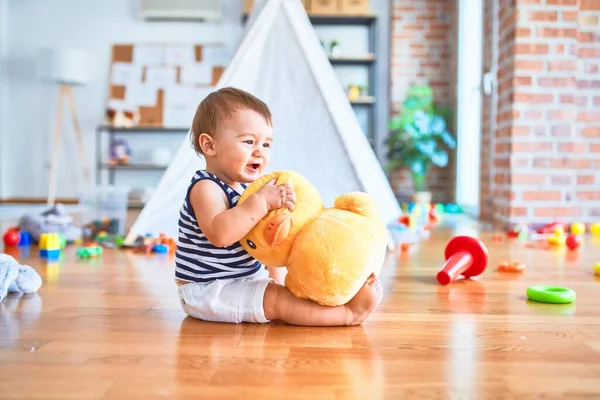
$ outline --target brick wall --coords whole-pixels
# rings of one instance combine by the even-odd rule
[[[485,41],[496,52],[493,60],[497,61],[497,96],[484,97],[482,165],[482,216],[501,223],[544,223],[554,219],[591,221],[600,217],[600,0],[517,0],[485,0]],[[491,33],[496,21],[499,41],[495,44]],[[486,61],[484,71],[492,66]]]
[[[392,6],[391,73],[391,110],[393,115],[399,112],[409,86],[415,84],[428,83],[433,87],[436,101],[451,107],[455,105],[455,79],[456,31],[455,27],[456,15],[456,1],[444,0],[394,0]],[[433,194],[433,202],[454,202],[455,177],[454,152],[447,167],[443,169],[431,168],[428,178],[429,187]],[[412,192],[410,174],[402,169],[393,173],[391,179],[394,190],[401,200],[407,200]]]

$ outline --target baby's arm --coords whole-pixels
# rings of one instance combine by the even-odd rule
[[[190,193],[190,201],[200,228],[210,242],[219,247],[225,247],[238,241],[250,231],[260,219],[264,217],[269,210],[285,206],[292,209],[295,202],[295,196],[290,186],[276,186],[270,183],[254,194],[241,204],[229,209],[226,195],[216,183],[210,180],[202,180],[194,185]]]

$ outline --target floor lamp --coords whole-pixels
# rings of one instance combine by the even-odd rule
[[[58,101],[52,145],[52,151],[50,167],[47,202],[48,207],[54,205],[57,185],[58,166],[65,100],[72,118],[75,137],[77,142],[80,162],[86,184],[90,182],[90,176],[86,161],[82,133],[80,127],[73,94],[73,86],[83,85],[87,83],[87,57],[84,51],[73,49],[44,49],[42,53],[42,64],[44,79],[58,85]]]

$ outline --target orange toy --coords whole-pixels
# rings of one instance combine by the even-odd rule
[[[524,263],[503,261],[498,265],[497,270],[503,272],[520,272],[524,271],[526,267]]]

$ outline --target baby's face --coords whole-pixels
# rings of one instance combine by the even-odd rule
[[[216,154],[222,168],[226,171],[229,178],[242,183],[250,183],[260,176],[268,165],[273,135],[273,128],[255,111],[244,109],[235,113],[221,124],[214,137]]]

